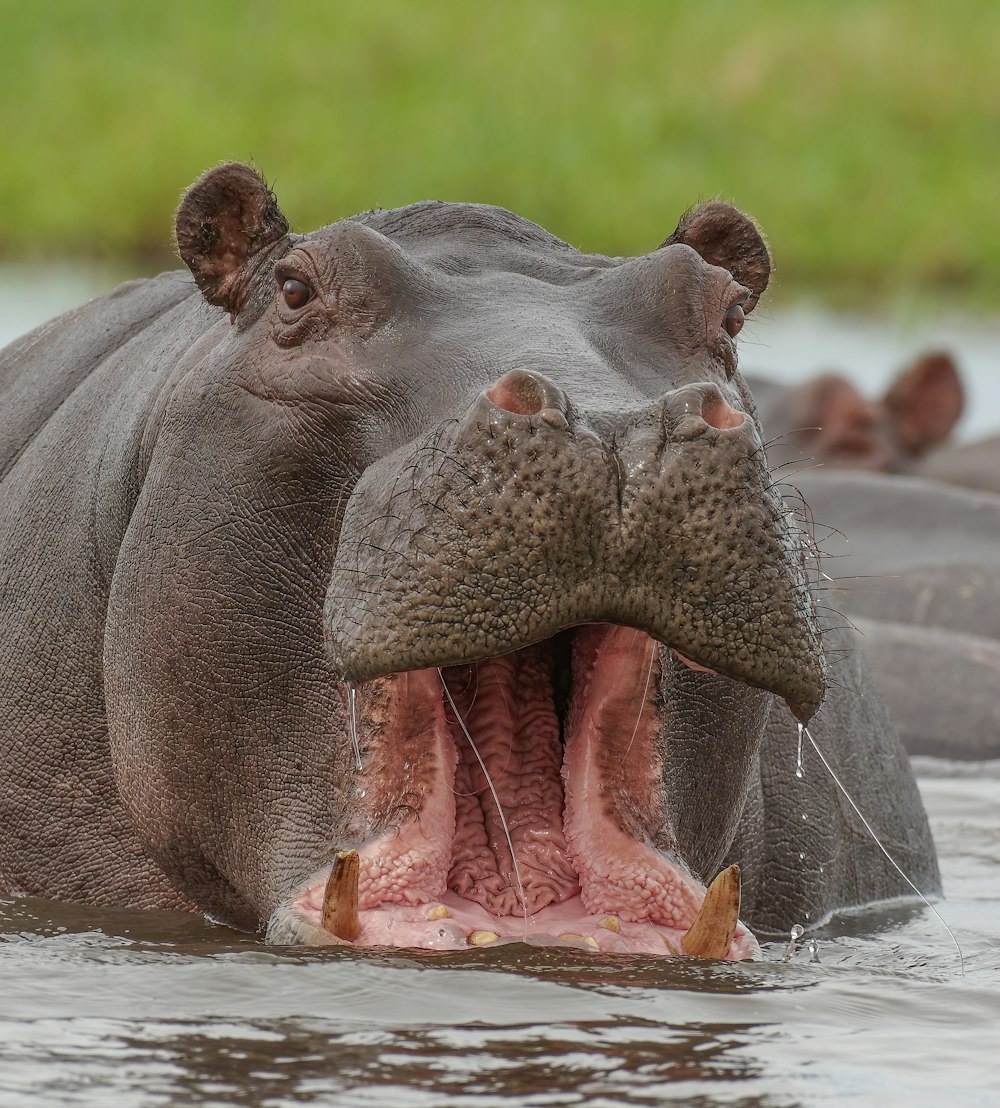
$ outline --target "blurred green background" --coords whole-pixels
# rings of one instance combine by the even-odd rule
[[[0,261],[123,258],[140,271],[170,265],[172,213],[181,190],[205,168],[227,158],[252,159],[271,181],[294,227],[305,230],[365,208],[397,206],[420,198],[473,199],[511,207],[586,250],[638,254],[656,246],[688,205],[709,196],[730,199],[760,220],[776,254],[779,297],[812,291],[853,307],[913,293],[988,308],[1000,290],[1000,225],[996,200],[1000,143],[1000,6],[993,0],[873,3],[856,0],[675,4],[650,0],[510,0],[502,4],[346,0],[340,3],[179,0],[163,5],[126,0],[51,0],[39,6],[0,0]]]

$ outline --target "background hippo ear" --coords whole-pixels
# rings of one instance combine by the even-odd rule
[[[947,439],[961,415],[964,407],[964,389],[957,366],[949,353],[935,352],[921,356],[909,367],[901,371],[888,390],[884,400],[897,440],[908,453],[918,457]]]
[[[253,262],[288,235],[289,226],[270,189],[260,175],[249,166],[234,162],[209,170],[187,190],[177,211],[175,228],[179,255],[191,271],[206,300],[236,315],[247,298],[249,281],[258,268]]]
[[[703,203],[684,214],[674,232],[661,246],[682,243],[692,247],[710,264],[720,266],[730,271],[736,280],[751,290],[752,294],[745,308],[751,311],[767,286],[771,269],[771,260],[767,246],[755,223],[735,207],[720,201]]]

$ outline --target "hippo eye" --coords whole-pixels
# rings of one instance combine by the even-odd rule
[[[303,307],[312,299],[313,291],[306,283],[293,278],[284,281],[282,288],[283,299],[288,308],[295,310]]]
[[[735,337],[741,330],[745,321],[745,312],[742,304],[738,303],[732,306],[726,313],[723,320],[723,326],[726,331],[731,337]]]

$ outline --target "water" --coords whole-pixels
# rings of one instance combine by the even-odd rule
[[[356,954],[338,948],[311,953],[273,949],[240,934],[177,914],[104,912],[23,899],[0,902],[0,1105],[244,1105],[265,1108],[314,1104],[419,1106],[626,1105],[995,1105],[1000,1098],[996,1048],[1000,1036],[1000,859],[1000,762],[969,765],[921,759],[917,769],[941,857],[947,900],[940,906],[966,952],[966,974],[939,923],[920,903],[892,903],[839,917],[818,932],[820,962],[811,962],[808,941],[785,963],[786,940],[765,944],[766,962],[747,964],[603,957],[517,945],[459,954]]]
[[[789,935],[765,945],[765,962],[744,964],[606,957],[519,945],[450,954],[356,954],[338,947],[314,952],[275,949],[228,929],[178,914],[109,912],[23,899],[0,899],[0,1107],[230,1105],[276,1108],[306,1104],[485,1108],[545,1105],[733,1105],[775,1108],[797,1105],[997,1105],[1000,1098],[1000,807],[1000,762],[967,765],[920,758],[916,765],[939,851],[947,899],[938,906],[965,953],[965,971],[939,920],[920,902],[894,903],[845,914],[789,944]],[[838,366],[874,392],[912,352],[939,344],[955,350],[971,380],[972,408],[966,435],[1000,428],[1000,376],[993,370],[1000,326],[941,322],[907,327],[833,318],[802,309],[755,321],[743,364],[788,379],[800,372]],[[110,286],[111,279],[50,271],[42,275],[0,273],[0,342]],[[802,763],[789,738],[789,777]]]

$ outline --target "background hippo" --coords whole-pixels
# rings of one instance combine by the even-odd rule
[[[955,361],[945,352],[928,352],[900,371],[880,399],[868,399],[848,379],[833,373],[818,375],[794,387],[754,375],[747,376],[765,435],[772,444],[772,460],[782,462],[797,453],[823,465],[883,472],[907,472],[920,467],[923,459],[946,444],[965,406],[964,389]]]
[[[1,359],[0,684],[4,694],[0,871],[5,888],[102,904],[195,909],[278,940],[452,947],[502,936],[563,935],[602,949],[748,956],[756,945],[736,916],[738,883],[726,868],[703,910],[704,882],[732,858],[745,866],[749,922],[782,928],[836,907],[905,891],[826,780],[793,775],[796,722],[815,716],[815,729],[885,838],[906,843],[908,870],[925,889],[938,887],[933,849],[908,767],[842,631],[832,631],[827,686],[798,522],[774,493],[747,389],[737,373],[735,337],[769,280],[769,255],[753,224],[724,203],[689,212],[659,250],[634,260],[585,255],[500,208],[430,203],[361,215],[307,235],[293,235],[262,179],[235,163],[211,171],[188,191],[177,215],[178,250],[192,272],[132,284],[21,339]]]
[[[991,436],[934,452],[926,458],[916,471],[923,477],[984,492],[1000,493],[1000,436]]]
[[[814,516],[817,542],[828,553],[826,605],[847,615],[863,634],[863,648],[910,753],[972,759],[1000,757],[1000,498],[919,478],[818,470],[796,476],[793,480]]]

